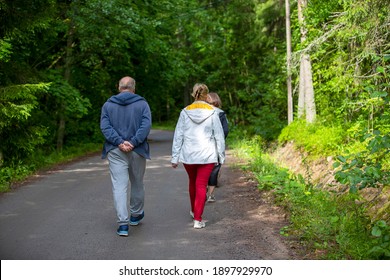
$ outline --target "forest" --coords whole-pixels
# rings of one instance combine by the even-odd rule
[[[112,95],[117,94],[117,83],[122,76],[132,76],[137,82],[136,93],[146,98],[151,108],[154,128],[160,125],[173,126],[182,108],[192,102],[190,93],[195,83],[202,82],[220,95],[232,133],[228,140],[232,148],[242,145],[243,141],[254,150],[260,147],[261,151],[254,154],[255,158],[288,143],[306,154],[308,162],[332,157],[336,182],[346,187],[354,202],[364,189],[375,189],[381,194],[389,193],[390,143],[390,9],[389,0],[122,0],[0,0],[0,185],[3,192],[9,190],[13,183],[70,154],[83,154],[100,149],[104,140],[99,127],[101,105]],[[350,258],[390,258],[390,204],[387,196],[381,210],[364,225],[364,230],[376,238],[370,255],[348,252]],[[329,248],[330,242],[322,241],[315,245]],[[258,168],[264,171],[264,159]]]

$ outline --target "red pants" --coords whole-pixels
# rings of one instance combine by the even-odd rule
[[[191,204],[191,209],[194,214],[194,220],[201,221],[206,199],[207,186],[209,178],[215,164],[211,163],[212,164],[183,164],[186,170],[189,178],[189,192]]]

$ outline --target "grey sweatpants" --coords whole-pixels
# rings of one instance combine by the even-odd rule
[[[119,225],[127,225],[129,222],[128,200],[129,192],[128,190],[130,181],[130,214],[136,216],[137,216],[143,212],[144,204],[144,199],[145,193],[143,180],[146,167],[146,159],[134,152],[124,153],[117,148],[110,151],[108,155],[109,166],[111,177],[114,205],[116,212]]]

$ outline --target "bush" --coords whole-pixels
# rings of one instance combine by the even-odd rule
[[[342,144],[344,143],[346,134],[341,126],[337,125],[330,126],[326,126],[318,122],[314,124],[309,124],[302,120],[296,120],[288,126],[284,128],[278,138],[279,143],[284,143],[289,141],[293,141],[297,147],[302,148],[312,157],[317,158],[337,154],[338,151],[342,150]]]
[[[338,169],[335,175],[336,180],[345,185],[349,186],[351,192],[355,193],[360,189],[368,187],[381,187],[390,183],[389,159],[390,153],[390,133],[383,135],[378,131],[374,131],[374,133],[364,133],[360,138],[360,142],[365,144],[365,150],[354,154],[349,154],[345,156],[337,156],[338,161],[333,166]]]

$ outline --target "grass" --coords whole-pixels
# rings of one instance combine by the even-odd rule
[[[346,135],[343,128],[339,125],[334,125],[326,126],[322,123],[308,124],[304,121],[298,120],[284,128],[278,138],[280,143],[284,143],[289,141],[293,141],[297,147],[302,148],[314,158],[337,154],[342,152],[344,148]]]
[[[37,150],[27,161],[20,161],[9,166],[0,168],[0,193],[8,192],[11,188],[12,184],[25,180],[28,177],[40,170],[49,168],[61,163],[65,163],[90,153],[92,153],[100,151],[102,147],[101,143],[88,143],[76,145],[78,146],[66,148],[61,152],[54,151],[48,152]]]
[[[174,131],[175,129],[176,123],[172,121],[168,122],[162,122],[154,124],[153,123],[152,129],[156,129],[165,130]]]

